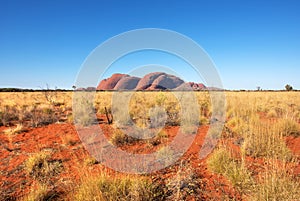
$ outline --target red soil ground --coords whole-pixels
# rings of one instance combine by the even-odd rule
[[[52,179],[57,185],[58,191],[67,192],[71,190],[80,180],[85,175],[87,171],[92,174],[96,174],[101,171],[105,171],[112,175],[119,174],[107,168],[100,164],[96,164],[88,166],[83,165],[86,158],[90,157],[88,153],[79,139],[74,125],[65,123],[63,124],[52,124],[44,127],[28,129],[28,131],[13,135],[12,138],[2,132],[8,127],[0,127],[0,185],[1,189],[0,193],[3,198],[8,199],[19,198],[27,194],[32,186],[35,182],[24,170],[24,163],[30,155],[43,150],[48,151],[52,153],[52,160],[62,161],[63,167],[63,171]],[[203,189],[202,199],[218,200],[222,200],[221,196],[225,194],[238,200],[241,199],[239,195],[227,180],[221,176],[212,173],[208,170],[206,162],[207,158],[199,159],[198,155],[207,132],[210,126],[200,126],[192,145],[176,164],[151,174],[149,176],[154,181],[162,182],[175,176],[182,162],[192,167],[200,177],[202,182],[199,186]],[[130,145],[124,145],[121,149],[131,152],[142,153],[149,153],[158,149],[162,144],[157,145],[147,149],[145,143],[137,142]],[[288,146],[295,155],[300,156],[300,138],[288,137],[286,141]],[[264,164],[263,160],[247,158],[249,168],[259,172],[260,164]],[[168,127],[165,129],[170,141],[174,138],[178,130],[178,127]],[[100,125],[106,136],[110,136],[113,128],[109,125],[102,123]],[[239,147],[233,144],[229,139],[227,143],[238,155],[239,151]],[[295,174],[300,174],[300,169],[298,165],[294,169]],[[189,200],[196,200],[190,196]]]

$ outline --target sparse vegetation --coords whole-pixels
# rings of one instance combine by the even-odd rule
[[[32,176],[35,179],[42,182],[48,182],[50,178],[56,175],[62,170],[62,166],[61,162],[51,160],[51,154],[45,151],[41,151],[41,152],[36,153],[31,156],[26,160],[25,165],[25,169],[28,175]]]
[[[199,105],[198,111],[190,110],[181,104],[185,92],[135,92],[128,100],[128,115],[124,113],[125,102],[121,99],[116,101],[117,106],[112,106],[113,92],[97,92],[94,97],[90,97],[88,92],[81,92],[85,98],[76,102],[79,106],[72,111],[72,92],[56,92],[54,101],[49,101],[43,92],[25,92],[11,93],[1,92],[0,97],[0,147],[4,148],[1,156],[2,164],[9,161],[7,168],[1,169],[0,176],[2,180],[0,193],[6,199],[14,199],[13,190],[8,189],[10,184],[6,179],[14,176],[22,180],[20,175],[25,175],[29,184],[32,180],[34,184],[31,188],[26,182],[15,184],[25,189],[28,195],[23,196],[23,200],[42,200],[57,199],[59,189],[67,189],[63,199],[70,200],[187,200],[191,199],[208,200],[218,199],[239,200],[300,200],[298,194],[300,182],[298,173],[299,159],[298,143],[300,135],[300,99],[299,92],[226,92],[226,126],[221,133],[211,125],[216,125],[217,120],[211,119],[212,107],[208,91],[194,93]],[[82,126],[96,125],[96,118],[100,119],[100,126],[109,141],[123,151],[141,154],[153,153],[156,161],[169,167],[155,173],[155,177],[148,175],[135,176],[130,179],[128,174],[117,175],[113,170],[107,171],[97,160],[89,155],[77,139],[73,123]],[[196,145],[184,155],[185,165],[175,164],[176,152],[170,145],[177,132],[196,135]],[[202,141],[198,134],[218,143],[214,151],[199,163],[198,154]],[[107,124],[105,108],[114,118],[112,124]],[[96,171],[88,176],[82,175],[86,170]],[[30,144],[26,147],[30,137],[37,145]],[[65,127],[68,131],[50,130]],[[213,173],[215,181],[206,176]],[[130,92],[123,92],[125,100]],[[215,194],[215,189],[219,189],[221,195]],[[193,104],[188,99],[184,104]],[[34,150],[43,150],[29,155]],[[20,164],[12,168],[10,164]],[[130,129],[134,125],[138,129]],[[184,113],[187,118],[181,118]],[[203,169],[207,164],[208,170]],[[43,140],[44,144],[39,144]]]
[[[279,125],[268,122],[265,123],[256,121],[251,123],[248,131],[244,135],[244,142],[242,147],[242,151],[245,151],[246,155],[254,157],[258,157],[275,158],[285,160],[289,160],[293,157],[290,151],[287,147],[284,141],[282,133],[280,131],[280,127],[277,126]]]
[[[157,153],[157,160],[161,163],[165,165],[169,165],[173,162],[175,162],[175,154],[173,150],[169,147],[167,146],[163,146],[165,147],[160,148]]]
[[[56,198],[57,196],[57,194],[55,192],[51,191],[47,185],[39,183],[37,183],[37,185],[32,187],[28,195],[21,200],[26,201],[39,201],[52,200]]]
[[[286,86],[285,84],[285,88],[288,92],[289,91],[293,90],[293,87],[291,85],[287,84]]]
[[[250,200],[258,201],[279,200],[300,200],[300,193],[299,195],[300,187],[300,183],[292,175],[287,167],[283,166],[284,167],[280,167],[273,162],[272,163],[271,167],[264,172],[259,175],[256,188],[254,189],[252,194]]]
[[[84,165],[89,166],[91,166],[98,163],[98,161],[93,157],[89,157],[84,160]]]
[[[233,157],[230,151],[224,147],[219,147],[221,148],[216,149],[210,157],[209,156],[208,162],[208,166],[210,170],[214,172],[222,175],[226,177],[238,191],[244,194],[249,194],[253,188],[254,184],[254,180],[251,175],[250,171],[247,169],[243,160],[241,161]]]
[[[111,140],[111,141],[114,145],[119,146],[127,144],[132,142],[135,140],[130,136],[126,135],[123,131],[119,129],[115,129],[110,140]]]
[[[133,176],[134,177],[125,176],[120,178],[116,177],[110,177],[107,175],[101,174],[96,176],[85,178],[78,187],[75,192],[73,196],[73,200],[82,201],[90,201],[94,200],[98,201],[111,200],[121,201],[130,200],[134,201],[153,200],[160,200],[160,198],[155,196],[158,194],[157,190],[154,186],[149,179],[141,177]]]
[[[175,176],[168,179],[166,186],[168,190],[168,195],[167,200],[188,200],[192,197],[196,197],[196,200],[200,200],[203,199],[204,190],[204,186],[205,184],[201,177],[196,173],[193,169],[190,164],[186,164],[182,163],[181,164],[178,171],[176,172]]]
[[[26,130],[23,126],[22,124],[18,124],[14,127],[9,128],[5,130],[4,129],[4,133],[6,133],[8,135],[13,135],[18,134],[25,131]]]

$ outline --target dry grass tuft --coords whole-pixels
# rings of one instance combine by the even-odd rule
[[[281,200],[289,200],[293,201],[296,200],[300,200],[300,183],[296,179],[291,173],[289,173],[290,170],[286,168],[278,167],[276,167],[278,166],[273,164],[271,168],[266,170],[265,172],[260,174],[259,176],[257,185],[249,199],[249,200],[258,201]]]
[[[48,181],[49,179],[50,178],[56,175],[61,171],[62,167],[62,163],[58,161],[52,161],[50,160],[51,156],[50,153],[43,151],[36,153],[28,158],[25,162],[25,169],[26,173],[39,181],[44,182]]]
[[[48,186],[44,184],[38,183],[37,185],[32,187],[30,193],[21,200],[26,201],[40,201],[53,200],[57,199],[58,195],[57,193],[51,190],[50,190]]]
[[[110,200],[121,201],[130,200],[134,201],[151,200],[161,200],[158,198],[156,199],[157,191],[152,184],[150,180],[142,177],[133,176],[131,177],[127,176],[123,176],[120,178],[111,177],[101,174],[96,176],[84,178],[79,186],[75,190],[72,194],[72,200],[81,201],[103,201]]]
[[[249,170],[247,170],[243,161],[240,161],[234,158],[233,157],[229,150],[224,147],[219,147],[221,148],[216,149],[213,153],[209,158],[207,162],[209,168],[212,172],[220,174],[226,177],[238,191],[244,194],[249,194],[253,188],[254,184],[254,181]]]

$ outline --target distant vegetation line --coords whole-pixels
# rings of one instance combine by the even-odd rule
[[[38,92],[51,91],[62,92],[81,91],[96,91],[94,90],[96,89],[88,89],[90,88],[85,89],[81,88],[81,89],[42,89],[32,89],[14,88],[0,88],[0,92]],[[281,92],[285,92],[288,91],[283,89],[277,90],[248,90],[242,89],[238,90],[238,89],[233,90],[223,89],[225,90],[219,89],[215,89],[212,91],[226,91],[249,92],[256,92],[254,91],[261,92],[266,92],[271,91],[269,92],[276,91]],[[119,90],[122,91],[140,91],[149,92],[168,91],[174,91],[174,90],[166,89],[164,90],[155,90],[151,91],[141,90]],[[117,90],[96,90],[97,92],[112,92]],[[203,89],[201,90],[193,90],[196,91],[211,91],[208,89]],[[300,91],[300,90],[294,89],[291,91]],[[180,90],[175,90],[177,91],[182,91]],[[184,91],[186,90],[181,90]]]
[[[14,88],[0,88],[0,92],[36,92],[51,91],[59,91],[63,92],[72,91],[74,90],[62,89],[30,89]]]

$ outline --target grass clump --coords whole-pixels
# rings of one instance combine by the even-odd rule
[[[91,166],[99,163],[98,162],[94,157],[89,157],[84,160],[84,165],[89,166]]]
[[[209,158],[207,162],[208,162],[208,166],[211,171],[215,173],[221,174],[225,173],[228,168],[228,164],[229,166],[232,162],[233,164],[233,159],[229,151],[226,149],[222,147],[217,149],[216,149],[213,153]]]
[[[267,117],[270,118],[277,118],[278,116],[278,115],[277,111],[273,108],[271,109],[267,112]]]
[[[64,145],[73,146],[77,143],[76,139],[70,134],[63,134],[61,137],[62,142]]]
[[[168,194],[167,200],[190,200],[192,197],[196,200],[203,200],[204,189],[205,183],[200,176],[194,170],[191,166],[190,164],[181,164],[178,171],[177,171],[175,175],[167,180],[167,182],[166,186],[168,190],[167,196]]]
[[[173,150],[169,147],[168,146],[164,146],[158,150],[156,154],[157,160],[161,163],[166,165],[170,165],[173,161],[174,163],[175,158],[175,154]]]
[[[269,122],[266,123],[262,122],[255,122],[257,123],[252,123],[248,133],[245,136],[245,140],[243,145],[242,150],[246,155],[254,157],[261,157],[274,158],[284,160],[289,160],[292,158],[292,154],[286,145],[281,132],[278,126]]]
[[[117,146],[120,146],[131,143],[135,140],[133,138],[125,134],[122,130],[118,129],[115,129],[112,135],[110,140],[112,143],[113,144]]]
[[[18,134],[23,132],[27,130],[23,127],[23,125],[21,124],[17,124],[16,127],[9,128],[5,130],[4,131],[5,134],[10,135]]]
[[[93,99],[93,94],[89,92],[85,93],[86,92],[76,92],[74,96],[75,96],[73,102],[73,112],[72,114],[74,122],[76,125],[80,125],[85,127],[90,126],[94,123],[96,119],[95,116],[96,112],[93,103],[94,97]]]
[[[284,136],[293,136],[297,137],[300,136],[300,127],[298,123],[292,119],[288,118],[283,118],[285,119],[280,119],[277,124],[279,132]]]
[[[250,172],[246,168],[244,163],[233,158],[231,153],[225,148],[221,147],[216,150],[213,153],[209,158],[207,162],[209,168],[212,172],[220,174],[226,177],[238,191],[244,194],[248,194],[251,190],[254,184],[254,182]]]
[[[16,106],[11,106],[7,105],[3,107],[0,112],[0,122],[1,120],[0,124],[5,126],[9,125],[12,121],[17,121],[18,119],[18,112],[16,108]]]
[[[101,174],[95,177],[89,177],[83,181],[75,191],[73,195],[73,200],[80,201],[105,201],[109,200],[120,201],[126,201],[130,200],[134,201],[151,200],[161,200],[155,196],[158,194],[157,189],[153,185],[150,180],[145,178],[139,177],[131,177],[127,176],[116,178],[109,177],[103,174]]]
[[[57,198],[58,195],[53,191],[49,190],[48,186],[47,185],[38,183],[37,185],[32,188],[28,195],[23,198],[22,200],[25,201],[41,201],[52,200],[56,198]]]
[[[48,153],[44,151],[36,153],[28,158],[25,162],[25,171],[31,176],[39,181],[45,182],[46,181],[53,176],[57,175],[61,170],[62,166],[61,162],[57,161],[52,161],[50,160],[51,156],[50,153]]]
[[[250,198],[250,200],[256,201],[285,200],[300,200],[300,185],[291,174],[287,173],[286,169],[271,167],[273,168],[269,169],[259,177],[257,186],[256,187],[253,191],[253,193]]]

